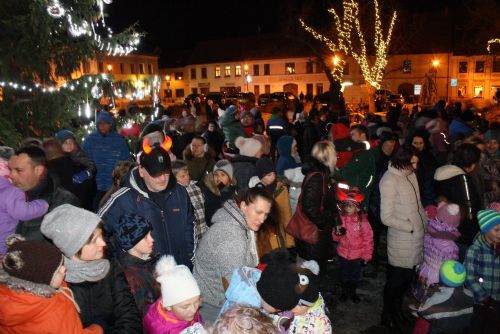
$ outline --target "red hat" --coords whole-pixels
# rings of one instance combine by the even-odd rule
[[[346,188],[343,183],[344,186],[338,186],[337,189],[337,198],[339,202],[351,202],[353,203],[359,208],[364,199],[364,194],[356,187],[351,187],[347,186]]]

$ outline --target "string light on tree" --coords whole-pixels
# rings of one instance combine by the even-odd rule
[[[496,43],[499,44],[500,44],[500,38],[493,38],[495,39],[490,39],[487,43],[487,50],[490,54],[491,50],[491,45]]]
[[[100,99],[103,95],[103,90],[97,83],[92,87],[91,92],[91,94],[94,99]]]
[[[54,18],[59,18],[63,16],[64,16],[65,12],[64,8],[61,5],[58,0],[51,0],[48,5],[47,7],[47,11],[50,16]]]

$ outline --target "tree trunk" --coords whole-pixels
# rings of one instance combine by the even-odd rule
[[[375,101],[375,94],[376,90],[373,86],[366,82],[365,82],[368,92],[368,97],[369,113],[374,113],[376,112]]]

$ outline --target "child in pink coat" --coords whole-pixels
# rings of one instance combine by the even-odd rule
[[[362,277],[362,266],[368,263],[372,258],[374,245],[373,236],[373,232],[367,218],[367,214],[361,210],[360,205],[364,198],[364,194],[355,187],[339,187],[337,193],[338,201],[340,205],[340,215],[341,223],[332,233],[333,240],[338,242],[337,251],[340,258],[340,267],[342,291],[340,300],[345,301],[349,297],[353,303],[359,303],[360,299],[356,292],[357,286]]]
[[[200,291],[196,281],[188,268],[183,265],[177,265],[173,256],[170,255],[161,257],[156,266],[157,281],[161,284],[162,296],[153,304],[149,308],[144,318],[143,324],[145,333],[150,334],[169,334],[190,333],[203,333],[202,321],[199,311],[201,304],[201,300]]]

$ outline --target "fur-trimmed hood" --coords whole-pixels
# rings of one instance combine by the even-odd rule
[[[203,183],[206,188],[215,195],[217,196],[221,196],[221,191],[216,185],[213,178],[213,172],[208,172],[203,179]],[[226,190],[230,191],[235,192],[236,187],[237,183],[235,178],[233,178],[230,183],[228,187],[223,188],[223,191]]]
[[[459,175],[464,175],[465,171],[461,168],[455,165],[445,165],[436,169],[434,176],[435,181],[441,181],[449,179]]]
[[[42,297],[50,297],[54,295],[57,290],[48,285],[44,284],[36,283],[24,280],[10,275],[0,266],[0,283],[15,291],[19,291],[28,292],[35,295]]]

